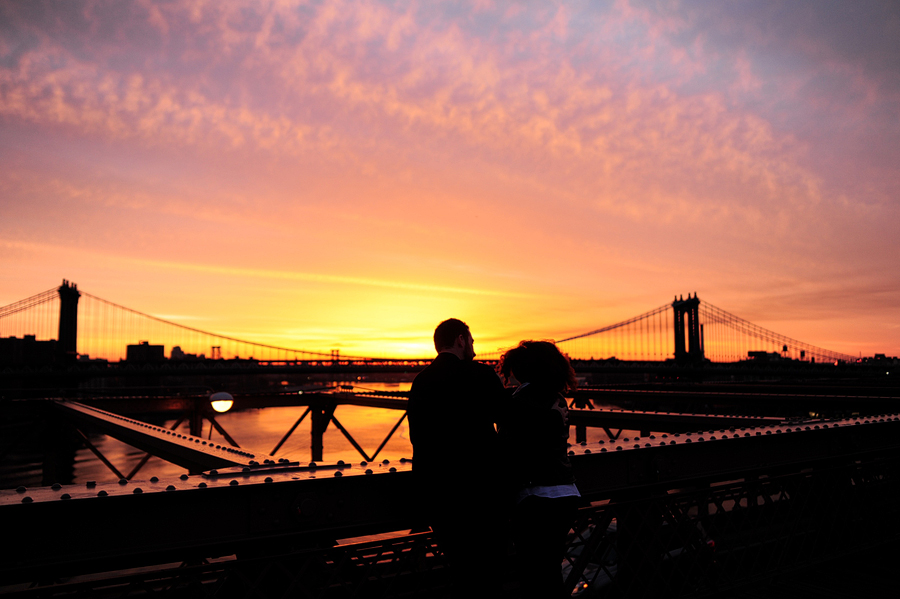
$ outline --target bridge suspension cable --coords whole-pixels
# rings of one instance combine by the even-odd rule
[[[818,347],[766,329],[706,302],[699,302],[698,314],[701,331],[699,340],[704,359],[714,362],[728,363],[751,359],[771,359],[775,358],[827,363],[856,361],[854,356]],[[629,319],[557,341],[557,345],[573,359],[594,359],[651,360],[660,361],[675,358],[673,339],[675,323],[672,305],[668,304]]]
[[[700,320],[704,328],[704,347],[706,358],[716,362],[730,362],[748,358],[751,352],[762,352],[796,360],[806,360],[816,362],[852,362],[857,360],[854,356],[821,348],[774,332],[757,325],[706,302],[701,302],[699,308]]]
[[[563,339],[556,342],[572,359],[609,359],[613,358],[632,360],[666,360],[674,355],[671,332],[672,328],[671,306],[667,304],[629,319],[597,329]]]
[[[0,308],[0,338],[34,336],[36,340],[45,341],[58,338],[59,308],[60,301],[57,288],[53,288]]]
[[[173,322],[113,303],[82,291],[83,300],[79,306],[79,328],[84,331],[79,336],[79,354],[108,359],[124,357],[125,347],[146,341],[148,345],[162,344],[169,350],[166,357],[177,359],[192,359],[202,357],[214,359],[253,359],[266,361],[327,360],[343,359],[366,360],[371,358],[289,348],[243,340],[230,336],[205,331]]]

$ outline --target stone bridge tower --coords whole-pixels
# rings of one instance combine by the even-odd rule
[[[698,364],[704,360],[704,353],[702,329],[699,320],[699,308],[700,302],[695,291],[693,298],[689,295],[687,300],[676,298],[672,304],[674,316],[674,350],[676,364]]]
[[[57,347],[62,360],[75,360],[77,356],[78,302],[81,294],[77,289],[77,285],[64,279],[62,284],[58,289],[60,300],[60,309],[58,339]]]

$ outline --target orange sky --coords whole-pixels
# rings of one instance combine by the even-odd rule
[[[0,306],[71,280],[94,296],[204,330],[288,347],[376,355],[429,355],[432,327],[450,315],[469,321],[481,352],[508,345],[524,337],[561,338],[629,318],[689,293],[764,327],[808,343],[853,355],[900,354],[900,269],[896,261],[900,220],[900,10],[894,2],[733,2],[725,4],[623,1],[574,3],[412,2],[0,2]]]

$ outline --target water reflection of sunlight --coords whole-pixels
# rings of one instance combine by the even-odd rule
[[[307,408],[298,407],[276,407],[216,414],[216,421],[244,448],[268,454]],[[335,416],[367,453],[372,455],[396,423],[403,415],[403,411],[368,407],[341,405],[335,411]],[[144,457],[145,453],[104,435],[91,436],[91,441],[124,476]],[[356,463],[364,459],[333,424],[327,428],[323,439],[324,461]],[[310,420],[308,415],[274,457],[305,463],[311,460]],[[87,449],[76,451],[75,482],[89,481],[111,482],[118,478]],[[409,441],[408,424],[405,419],[376,458],[394,460],[412,457],[412,448]],[[154,475],[162,479],[180,476],[187,470],[153,456],[139,471],[134,480],[147,480]],[[339,383],[351,387],[353,392],[408,391],[411,382],[380,382],[363,380]],[[219,442],[227,442],[205,419],[202,438]],[[177,421],[173,419],[157,424],[170,429]],[[177,428],[182,433],[189,434],[189,426],[186,422]]]

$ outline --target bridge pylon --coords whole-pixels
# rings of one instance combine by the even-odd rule
[[[703,330],[699,320],[699,308],[700,302],[695,291],[693,298],[689,293],[688,299],[676,298],[672,304],[674,319],[674,352],[676,364],[697,364],[703,362],[704,358]]]
[[[78,302],[81,295],[76,285],[64,279],[62,284],[58,289],[60,300],[60,307],[58,341],[57,348],[63,360],[75,360],[77,355],[78,307]]]

